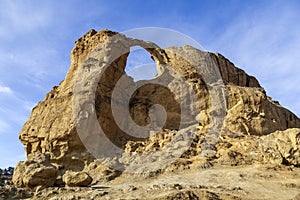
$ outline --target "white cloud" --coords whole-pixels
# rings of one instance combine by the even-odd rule
[[[4,86],[0,85],[0,93],[9,94],[13,94],[13,93],[12,89],[6,86]]]

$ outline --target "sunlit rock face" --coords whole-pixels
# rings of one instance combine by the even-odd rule
[[[201,51],[190,46],[178,47],[170,47],[163,49],[152,43],[126,37],[116,32],[104,30],[98,32],[92,30],[77,40],[71,54],[71,64],[65,79],[59,85],[54,87],[33,110],[28,120],[22,128],[19,137],[25,148],[28,162],[41,155],[50,155],[50,160],[46,167],[41,164],[41,168],[52,166],[56,168],[53,173],[58,178],[51,185],[62,184],[62,177],[67,170],[76,172],[85,171],[93,178],[93,182],[101,181],[105,182],[120,176],[116,171],[97,162],[96,158],[87,149],[78,133],[77,120],[94,115],[107,138],[117,147],[126,152],[136,152],[140,153],[158,150],[163,148],[179,130],[196,124],[197,128],[194,133],[195,137],[191,145],[178,162],[173,165],[168,166],[167,170],[175,170],[200,163],[200,155],[204,148],[203,144],[211,124],[214,120],[216,113],[224,113],[224,119],[211,148],[213,155],[211,159],[217,164],[230,164],[240,165],[252,163],[262,163],[272,162],[299,165],[299,129],[287,129],[300,127],[300,120],[291,112],[270,99],[256,79],[237,67],[222,55]],[[122,93],[113,93],[119,81],[128,87],[137,84],[125,71],[127,58],[132,46],[140,46],[147,51],[157,65],[158,74],[155,78],[167,77],[176,78],[184,81],[189,87],[184,87],[179,83],[167,82],[165,86],[153,83],[145,84],[135,89],[129,97],[124,97]],[[217,68],[224,91],[224,107],[220,106],[220,110],[215,110],[210,93],[210,86],[194,64],[207,66],[207,57]],[[92,111],[74,116],[74,101],[86,101],[90,98],[94,99]],[[144,137],[129,133],[135,130],[135,125],[142,127],[153,125],[153,129],[160,128],[157,134],[149,134]],[[93,93],[88,92],[79,98],[74,96],[76,84],[86,86],[97,79]],[[23,179],[36,178],[29,174],[22,176],[16,174],[14,180],[19,186],[36,187],[36,183],[32,185],[26,184],[32,181]],[[112,104],[119,118],[124,119],[121,123],[128,125],[127,132],[123,130],[118,123],[112,109]],[[125,156],[120,155],[115,157],[116,162],[126,164],[131,161]],[[202,73],[215,76],[210,69],[201,68]],[[18,166],[25,169],[27,165],[18,164],[16,171],[24,173]],[[156,113],[155,105],[159,105],[165,109]],[[91,129],[85,128],[86,137],[93,133]],[[277,149],[270,141],[276,141],[281,148]],[[190,109],[189,113],[183,112],[184,105]],[[191,100],[184,97],[192,95],[196,98]],[[268,153],[268,147],[273,148],[274,153]],[[128,119],[132,120],[134,124],[124,121]],[[293,147],[293,154],[289,153],[291,149],[289,145]],[[257,153],[250,156],[252,150]],[[99,76],[89,76],[99,73]],[[128,98],[128,102],[121,101]],[[91,61],[90,56],[96,59]],[[113,94],[118,98],[113,99]],[[112,99],[120,101],[112,102]],[[40,184],[45,185],[42,180]]]

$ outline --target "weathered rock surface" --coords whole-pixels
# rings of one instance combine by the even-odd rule
[[[64,182],[67,186],[75,187],[86,186],[90,185],[92,181],[92,178],[85,172],[80,172],[66,171],[62,178]]]
[[[110,31],[102,31],[98,32],[91,30],[76,42],[71,54],[71,66],[65,79],[58,87],[53,87],[52,91],[46,95],[45,99],[34,108],[30,117],[24,126],[20,133],[20,139],[26,147],[26,152],[29,159],[41,153],[50,152],[52,163],[57,163],[64,164],[68,169],[79,170],[84,168],[85,164],[92,159],[82,144],[80,139],[77,135],[73,120],[72,111],[72,99],[73,87],[76,77],[76,73],[82,65],[86,57],[92,50],[98,46],[109,49],[108,53],[115,51],[113,44],[107,39],[118,34]],[[255,78],[246,74],[243,70],[237,68],[225,58],[219,54],[209,54],[218,64],[223,80],[227,84],[227,98],[228,112],[225,124],[225,128],[234,133],[261,135],[268,134],[277,130],[284,130],[288,128],[300,126],[300,121],[295,115],[271,100],[265,93]],[[207,92],[202,84],[205,84],[200,76],[196,74],[195,69],[179,54],[185,52],[189,56],[191,55],[201,57],[202,52],[191,47],[172,47],[164,50],[160,49],[155,50],[151,50],[152,56],[161,62],[165,62],[190,80],[197,82],[194,87],[201,91],[203,97],[199,100],[201,110],[209,108],[208,101]],[[107,109],[110,108],[109,104],[97,102],[104,101],[107,96],[111,95],[113,86],[125,72],[126,59],[127,55],[123,55],[120,59],[114,62],[108,67],[99,83],[98,90],[103,93],[96,93],[96,111],[99,116],[99,121],[105,131],[110,132],[116,132],[122,135],[115,124],[111,125],[113,121],[109,119],[111,115]],[[167,93],[151,86],[143,89],[145,94],[149,91],[155,93],[152,98],[154,102],[170,102]],[[146,117],[137,117],[133,119],[142,124],[148,123]],[[145,116],[147,110],[142,110],[139,114]],[[109,136],[113,141],[117,134]],[[139,115],[132,111],[133,117]],[[141,45],[145,44],[141,42],[135,42]],[[130,48],[126,44],[124,48]],[[141,106],[139,102],[135,106]],[[136,101],[141,101],[139,97]],[[177,125],[171,125],[171,128]]]
[[[86,127],[76,127],[79,121],[90,117],[94,114],[106,136],[111,142],[125,152],[134,154],[152,152],[163,149],[179,134],[179,128],[189,128],[191,120],[197,126],[197,130],[193,132],[195,136],[190,146],[176,161],[165,168],[146,175],[146,177],[154,177],[164,173],[174,173],[178,171],[191,169],[197,170],[225,166],[234,166],[265,165],[266,164],[300,167],[300,121],[298,117],[272,100],[266,93],[257,80],[237,67],[222,55],[200,51],[190,46],[178,47],[170,47],[163,49],[152,43],[129,38],[115,32],[106,30],[97,32],[92,30],[77,41],[71,53],[71,66],[65,78],[59,86],[55,86],[33,110],[30,117],[20,132],[20,140],[25,145],[28,161],[20,162],[16,168],[13,180],[15,185],[19,187],[28,187],[61,185],[60,180],[70,186],[86,186],[90,184],[101,184],[120,180],[128,175],[106,166],[97,161],[93,155],[88,152],[81,140],[87,140],[94,147],[109,151],[105,146],[97,147],[97,142],[91,137],[92,131]],[[168,89],[158,84],[146,84],[134,91],[130,97],[128,113],[124,109],[124,101],[112,102],[112,95],[117,95],[121,100],[128,97],[121,92],[114,93],[116,86],[120,80],[124,80],[124,84],[129,87],[136,84],[125,72],[127,58],[132,46],[139,46],[147,50],[157,65],[158,74],[156,78],[165,77],[182,77],[189,89],[182,87],[181,82],[174,83],[167,83]],[[160,127],[164,113],[151,116],[153,105],[158,104],[165,108],[166,120],[161,130],[155,134],[149,133],[148,137],[142,139],[129,134],[122,130],[116,120],[112,110],[112,103],[116,108],[116,112],[125,120],[126,114],[130,115],[133,122],[142,127],[156,121],[155,127]],[[186,188],[184,190],[178,189],[171,189],[160,197],[153,194],[150,198],[192,198],[201,197],[209,199],[238,199],[251,190],[241,194],[235,191],[233,196],[226,196],[224,192],[210,193],[211,189],[197,191]],[[133,160],[125,154],[110,159],[115,162],[125,166],[131,163],[136,163],[134,170],[143,172],[142,166],[144,161]],[[91,108],[84,104],[89,112],[80,114],[74,119],[74,102],[84,102],[89,99],[94,99],[95,105]],[[216,104],[211,95],[215,82],[221,85],[224,93],[224,99],[219,99]],[[74,87],[78,85],[82,85],[84,96],[76,97]],[[45,161],[37,161],[35,157],[44,156],[46,152],[51,157]],[[131,131],[136,129],[128,121],[121,121]],[[182,104],[189,108],[192,112],[184,113],[181,108]],[[78,130],[85,130],[85,137],[79,137]],[[107,193],[96,194],[95,199],[100,198]],[[192,94],[196,100],[183,98]],[[183,142],[179,140],[173,144],[174,148]],[[207,134],[212,130],[218,133],[214,135]],[[210,128],[217,123],[217,129]],[[178,91],[179,96],[174,95],[174,91]],[[201,156],[207,149],[211,151]],[[92,91],[88,90],[96,83]],[[216,69],[208,67],[216,65]],[[163,188],[157,191],[164,192]],[[161,156],[156,156],[159,161]]]
[[[56,180],[56,177],[58,173],[58,169],[53,165],[50,162],[50,155],[48,154],[40,154],[39,156],[31,160],[23,161],[19,162],[16,167],[12,180],[15,186],[19,187],[23,187],[34,188],[38,186],[50,187],[53,186]]]
[[[268,135],[263,136],[259,137],[255,136],[245,136],[242,138],[225,138],[217,144],[218,159],[214,160],[218,163],[223,164],[235,166],[238,165],[265,164],[271,164],[280,165],[280,164],[292,166],[299,166],[300,140],[300,129],[295,128],[282,131],[277,131]]]

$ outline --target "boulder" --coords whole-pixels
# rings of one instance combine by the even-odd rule
[[[56,167],[50,163],[50,155],[48,154],[42,154],[35,158],[36,159],[29,160],[22,162],[22,161],[18,163],[15,169],[12,181],[13,181],[14,185],[18,187],[25,187],[34,188],[38,186],[49,187],[53,186],[56,180],[57,175],[58,171]]]
[[[68,186],[73,187],[83,187],[87,186],[91,184],[93,179],[90,177],[88,173],[84,172],[78,172],[70,171],[66,171],[62,178],[64,183]]]

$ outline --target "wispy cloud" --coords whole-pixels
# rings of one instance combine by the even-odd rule
[[[0,18],[0,101],[0,133],[1,137],[0,144],[0,149],[1,165],[7,165],[10,163],[16,162],[20,159],[15,156],[24,151],[23,147],[18,138],[18,133],[28,117],[32,108],[38,101],[42,100],[45,93],[49,91],[53,85],[58,84],[63,78],[67,70],[69,63],[69,50],[64,52],[60,49],[67,47],[64,44],[59,42],[57,36],[59,31],[65,31],[61,28],[55,27],[53,23],[66,20],[65,16],[59,16],[53,15],[56,13],[54,5],[51,1],[36,2],[32,1],[25,1],[19,2],[7,0],[0,0],[1,7]],[[10,153],[13,159],[4,159],[6,156],[5,150],[11,146],[15,148],[10,149]]]
[[[157,74],[156,65],[153,63],[149,63],[147,64],[140,65],[130,68],[130,69],[126,71],[128,75],[132,77],[133,78],[135,82],[141,80],[150,80],[154,78]]]
[[[296,6],[282,2],[273,1],[254,10],[250,7],[244,12],[237,15],[235,20],[228,25],[224,33],[215,38],[215,42],[208,48],[216,50],[224,54],[236,64],[244,69],[249,73],[256,76],[271,97],[280,101],[281,104],[289,108],[300,116],[300,108],[298,103],[300,91],[299,85],[300,81],[299,76],[300,72],[299,63],[300,56],[299,52],[300,40],[300,27],[297,25],[300,17],[299,8]]]
[[[27,119],[33,104],[16,96],[16,94],[14,93],[10,95],[1,95],[0,98],[0,134],[1,138],[0,143],[0,158],[1,156],[0,167],[16,166],[17,161],[25,159],[24,149],[22,144],[18,140],[18,134],[21,128]],[[21,154],[21,156],[17,156]]]
[[[0,37],[3,37],[7,39],[12,39],[17,36],[24,33],[28,32],[32,32],[40,28],[48,25],[51,21],[51,15],[50,11],[47,7],[40,5],[39,6],[33,2],[27,1],[23,1],[19,2],[7,0],[1,0],[1,8],[2,6],[0,17],[2,26],[0,26]],[[40,9],[35,9],[38,7]]]
[[[11,90],[12,89],[6,86],[4,86],[0,84],[0,93],[7,94],[13,94],[13,91]]]

